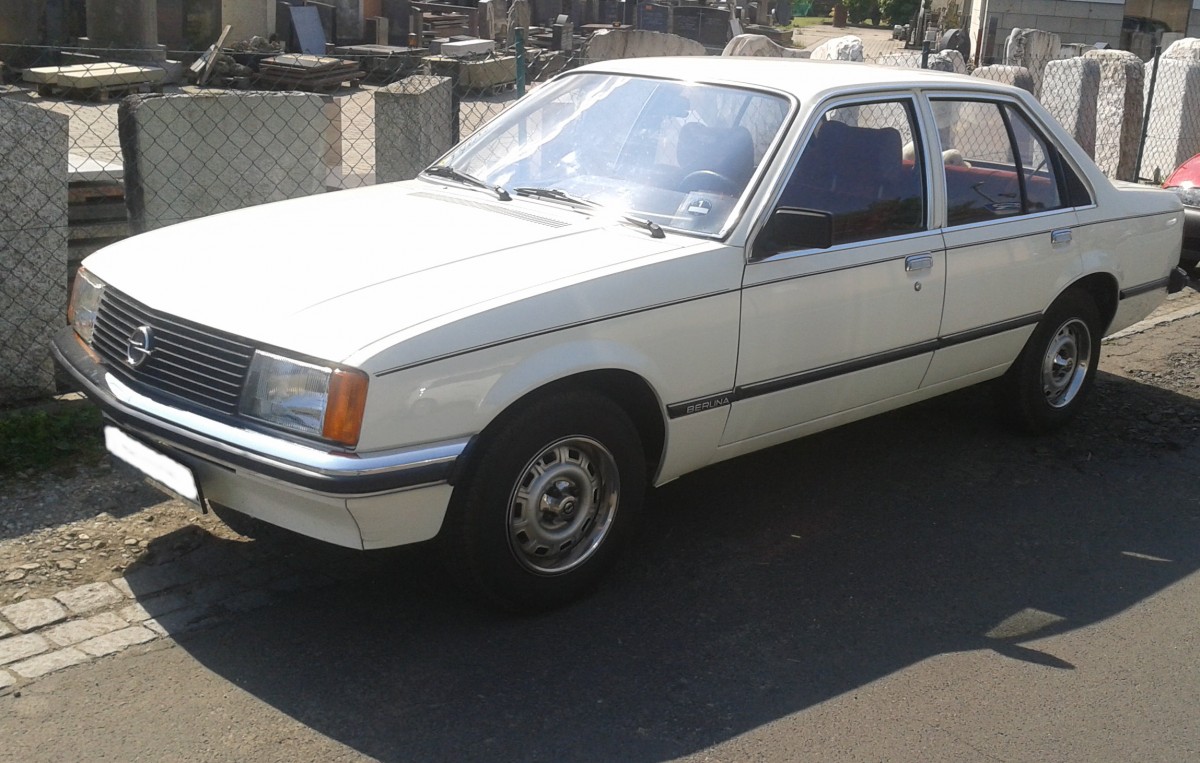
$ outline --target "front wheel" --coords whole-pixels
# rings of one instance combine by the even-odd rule
[[[505,608],[520,611],[536,611],[563,605],[589,590],[611,565],[639,509],[645,487],[644,456],[637,430],[621,408],[601,395],[583,390],[547,397],[504,415],[482,438],[476,462],[456,488],[441,539],[443,557],[451,572],[471,589]]]
[[[1003,379],[1005,406],[1013,422],[1023,430],[1036,433],[1049,431],[1063,425],[1078,412],[1093,383],[1100,355],[1100,318],[1094,302],[1088,294],[1078,291],[1067,291],[1055,302],[1043,317],[1020,355]]]

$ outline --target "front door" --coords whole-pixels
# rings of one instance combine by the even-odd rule
[[[820,427],[824,418],[916,391],[923,380],[937,341],[943,301],[946,269],[941,233],[930,225],[928,162],[913,101],[907,97],[838,103],[819,117],[774,207],[816,211],[832,215],[832,247],[775,252],[746,266],[736,387],[723,445],[761,437],[775,443]]]

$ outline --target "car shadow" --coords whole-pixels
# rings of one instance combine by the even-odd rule
[[[401,550],[352,579],[305,592],[212,629],[179,634],[176,641],[207,669],[319,733],[378,760],[663,760],[694,753],[942,653],[984,649],[1049,670],[1073,670],[1074,665],[1031,640],[1101,622],[1200,568],[1200,514],[1192,485],[1200,401],[1102,373],[1087,411],[1066,430],[1039,439],[1009,433],[992,416],[986,389],[968,390],[710,468],[652,492],[637,540],[624,562],[594,595],[565,609],[538,617],[504,617],[458,598],[418,549]]]

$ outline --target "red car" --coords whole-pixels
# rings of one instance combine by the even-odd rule
[[[1200,267],[1200,153],[1178,166],[1166,181],[1163,187],[1175,192],[1180,198],[1185,207],[1184,236],[1180,264],[1189,269],[1194,270]]]

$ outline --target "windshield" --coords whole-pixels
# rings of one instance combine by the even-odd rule
[[[754,173],[777,138],[789,112],[789,100],[779,95],[731,87],[611,75],[586,73],[563,77],[538,89],[452,151],[442,163],[485,183],[513,191],[539,189],[559,191],[559,199],[587,200],[619,214],[638,216],[666,227],[712,235],[723,232]]]

